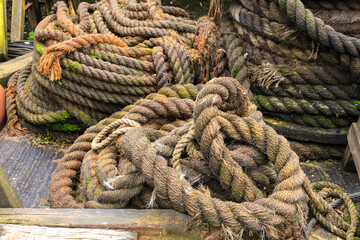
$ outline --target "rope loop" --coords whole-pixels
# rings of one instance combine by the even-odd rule
[[[114,139],[125,133],[130,129],[134,127],[140,127],[140,124],[135,121],[128,119],[124,118],[126,119],[119,119],[113,122],[107,126],[100,132],[97,135],[94,139],[91,144],[92,150],[96,151],[106,147],[107,146],[111,143],[112,143]],[[129,127],[118,127],[122,125],[125,125]],[[116,128],[117,128],[115,131],[111,132],[111,131]]]

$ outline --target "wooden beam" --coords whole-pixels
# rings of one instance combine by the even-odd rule
[[[137,240],[138,236],[136,232],[132,231],[109,230],[99,229],[70,228],[66,228],[54,227],[51,228],[47,227],[29,226],[8,224],[0,224],[1,234],[1,239],[15,239],[19,240],[38,239],[62,239],[66,240],[71,239],[89,239],[93,240],[98,239],[105,239],[128,240]]]
[[[24,55],[18,57],[14,59],[10,60],[6,62],[0,63],[0,84],[6,89],[7,81],[14,73],[27,65],[32,62],[32,57],[33,53],[31,52]]]
[[[309,238],[309,240],[339,240],[341,239],[337,236],[325,230],[321,227],[319,226],[315,226]]]
[[[348,144],[352,157],[354,164],[358,174],[360,180],[360,127],[358,122],[356,123],[352,123],[351,127],[349,129],[347,137],[348,139]]]
[[[346,148],[343,156],[341,165],[343,170],[352,172],[356,172],[356,170],[350,149],[348,144],[348,146]]]
[[[5,208],[22,208],[22,205],[19,199],[16,195],[12,188],[6,175],[3,171],[1,167],[0,168],[0,207]]]
[[[136,231],[140,237],[151,237],[149,239],[201,239],[205,232],[201,232],[201,229],[197,228],[189,230],[189,226],[191,226],[191,217],[172,210],[144,210],[122,209],[32,209],[28,208],[18,209],[0,209],[0,224],[9,224],[32,225],[43,227],[89,228],[104,229],[116,229],[130,231]]]
[[[0,61],[2,61],[6,60],[7,56],[7,27],[6,8],[6,0],[0,0]]]
[[[51,0],[43,0],[45,1],[45,5],[47,14],[48,16],[50,12],[53,4],[53,1]]]
[[[69,11],[71,15],[76,15],[76,13],[72,3],[72,0],[68,0],[68,5]]]
[[[10,40],[12,41],[16,41],[23,40],[24,29],[25,15],[25,0],[13,0],[12,3],[12,10],[11,27],[11,31]]]

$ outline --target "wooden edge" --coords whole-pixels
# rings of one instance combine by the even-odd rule
[[[11,41],[18,41],[23,40],[24,31],[25,13],[25,0],[12,0],[12,9],[11,26],[11,30],[10,37]]]
[[[309,240],[341,240],[341,238],[327,231],[321,227],[317,226],[311,233],[310,237],[309,235]]]
[[[1,63],[0,64],[0,84],[6,89],[7,81],[14,73],[23,68],[31,62],[33,58],[33,53],[31,52],[29,53],[28,53],[5,62]]]
[[[66,228],[54,227],[41,227],[37,226],[5,224],[0,224],[1,239],[14,239],[18,240],[41,239],[65,239],[63,240],[72,239],[93,239],[91,240],[100,239],[106,239],[129,240],[138,240],[138,234],[133,231],[114,230],[102,229]]]
[[[348,135],[348,144],[357,172],[360,180],[360,128],[358,124],[356,123],[352,123],[351,127],[349,128]]]
[[[341,165],[342,169],[346,171],[350,171],[354,172],[356,171],[354,163],[351,152],[348,144],[343,155],[343,156]]]
[[[3,171],[0,165],[0,207],[7,208],[22,208],[22,204],[17,196],[13,190],[6,175]]]
[[[8,48],[7,43],[7,27],[6,8],[6,0],[0,0],[0,61],[2,61],[6,59],[7,57]]]
[[[83,228],[116,229],[131,231],[136,231],[141,236],[152,236],[173,237],[183,237],[183,239],[202,239],[206,232],[199,229],[188,230],[191,225],[191,217],[177,212],[173,210],[146,210],[124,209],[41,209],[19,208],[8,209],[0,208],[0,224],[9,224],[32,225],[46,227],[60,227]]]

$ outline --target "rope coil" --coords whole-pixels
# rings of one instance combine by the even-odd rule
[[[311,210],[316,211],[318,220],[330,230],[336,229],[327,216],[322,216],[325,202],[319,197],[327,197],[323,194],[318,195],[311,189],[321,187],[339,189],[324,183],[311,187],[300,167],[297,155],[292,151],[288,142],[263,122],[250,117],[256,115],[250,107],[246,92],[237,80],[230,78],[219,78],[209,81],[199,93],[188,118],[194,120],[167,133],[146,120],[156,116],[144,107],[149,106],[152,100],[141,101],[119,120],[112,120],[109,125],[94,126],[100,134],[94,134],[92,138],[103,139],[103,135],[118,126],[117,139],[94,149],[87,148],[77,164],[77,171],[71,167],[71,155],[75,154],[77,147],[64,156],[57,170],[53,175],[50,188],[50,199],[53,207],[82,207],[80,199],[69,201],[73,191],[67,191],[67,198],[62,194],[69,182],[62,180],[67,171],[80,174],[82,189],[85,199],[85,207],[96,208],[123,207],[134,204],[138,207],[151,206],[170,208],[186,213],[217,228],[228,229],[234,237],[246,230],[257,232],[265,231],[269,238],[282,239],[294,234],[300,237],[306,237],[305,214],[303,207],[306,194],[315,205],[311,205]],[[220,194],[228,200],[236,200],[236,202],[219,200],[211,197],[209,192],[204,188],[194,189],[199,183],[208,184],[214,189],[210,179],[217,180],[221,184]],[[357,223],[357,214],[349,201],[348,203],[353,215],[350,225],[338,218],[342,230],[334,232],[352,237]],[[143,126],[129,129],[125,123],[129,119],[135,120]],[[237,143],[232,147],[227,143],[234,142],[255,146],[255,150],[243,149]],[[260,183],[266,185],[268,190],[264,192]],[[266,181],[262,181],[261,174],[268,176]],[[192,160],[196,162],[197,168],[191,167]],[[302,216],[299,221],[293,217],[298,214]],[[144,184],[151,186],[151,190],[143,188]],[[177,112],[176,107],[165,110]],[[187,155],[194,159],[187,162]],[[154,98],[166,99],[159,95]],[[257,159],[255,165],[249,163]],[[135,199],[145,199],[139,203]],[[286,228],[292,231],[281,232]],[[149,117],[138,115],[140,112]],[[76,179],[75,174],[69,179]],[[127,131],[123,136],[121,130]],[[130,179],[135,182],[130,185]],[[100,160],[100,156],[106,156]]]

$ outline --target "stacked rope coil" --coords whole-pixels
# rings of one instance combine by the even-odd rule
[[[152,94],[88,129],[83,136],[79,137],[61,160],[51,179],[50,190],[50,202],[52,207],[98,208],[151,207],[169,208],[192,215],[195,221],[206,223],[220,230],[214,234],[220,238],[245,237],[250,233],[254,236],[265,237],[272,239],[306,239],[307,198],[311,202],[310,209],[319,221],[330,230],[347,239],[352,239],[358,222],[356,209],[345,193],[336,186],[326,183],[310,184],[300,167],[298,156],[292,151],[289,142],[262,121],[261,115],[250,102],[245,90],[237,80],[230,78],[215,78],[206,84],[201,90],[191,85],[161,89],[158,94]],[[326,198],[330,195],[344,199],[351,212],[350,224],[338,217],[334,216],[335,212],[322,197]],[[318,195],[313,189],[324,189]]]
[[[158,1],[137,2],[133,0],[119,1],[112,1],[104,0],[94,4],[81,3],[77,11],[78,15],[71,16],[65,3],[57,2],[52,8],[50,15],[40,22],[35,31],[34,52],[34,59],[31,65],[21,71],[18,82],[13,91],[9,84],[8,102],[13,104],[7,108],[14,113],[8,115],[8,122],[15,122],[31,129],[42,128],[54,131],[78,131],[95,124],[113,113],[163,87],[172,84],[196,83],[200,81],[200,60],[198,51],[192,45],[196,30],[196,22],[190,19],[186,12],[180,8],[161,6]],[[10,129],[15,124],[9,124]]]
[[[222,22],[222,27],[225,32],[225,38],[231,73],[234,77],[238,76],[236,61],[243,61],[244,55],[249,59],[247,66],[250,73],[250,84],[246,83],[255,95],[253,99],[256,104],[265,117],[265,121],[286,137],[297,141],[314,142],[320,144],[346,144],[346,133],[348,128],[360,115],[360,93],[358,84],[359,70],[358,50],[360,41],[358,37],[359,12],[356,3],[348,3],[354,1],[324,1],[320,2],[308,0],[302,2],[289,0],[285,1],[266,0],[262,1],[236,0],[230,6],[231,22]]]

